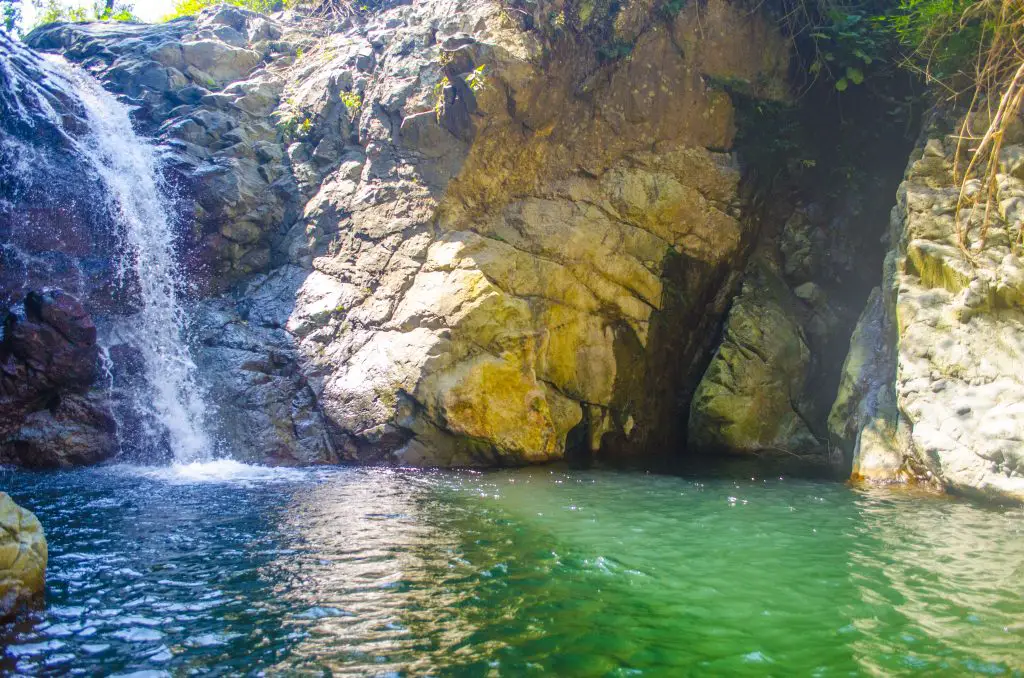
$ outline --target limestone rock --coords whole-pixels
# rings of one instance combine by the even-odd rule
[[[949,171],[954,144],[942,144],[942,116],[935,116],[921,151],[912,158],[892,216],[892,243],[881,292],[884,304],[874,297],[852,345],[844,381],[830,419],[834,436],[853,452],[856,468],[871,467],[870,480],[900,480],[910,468],[912,476],[936,482],[951,491],[1024,501],[1024,381],[1018,369],[1024,352],[1024,285],[1018,253],[1010,246],[1019,236],[1020,223],[995,214],[986,245],[974,247],[970,263],[958,245],[953,211],[958,193]],[[997,202],[1024,193],[1024,182],[1008,174],[999,176]],[[979,239],[978,228],[967,230],[968,248]],[[870,367],[868,355],[878,356],[878,366]]]
[[[42,600],[45,587],[45,576],[48,557],[47,545],[41,524],[33,514],[15,504],[8,494],[0,491],[0,622],[8,620],[23,608]]]
[[[296,337],[301,359],[344,458],[416,464],[469,465],[520,464],[564,458],[570,438],[588,453],[637,452],[678,428],[679,413],[672,389],[697,380],[694,365],[728,300],[748,233],[737,218],[739,173],[733,156],[706,148],[729,148],[734,131],[729,96],[706,85],[663,29],[653,27],[639,36],[632,58],[614,65],[586,100],[572,94],[580,84],[571,64],[544,64],[541,35],[509,25],[496,4],[459,2],[457,12],[426,3],[383,13],[379,21],[393,20],[409,27],[404,39],[382,39],[374,60],[347,64],[349,50],[363,50],[357,35],[328,38],[334,56],[288,87],[289,109],[314,110],[330,77],[355,91],[369,74],[357,123],[363,164],[328,172],[306,206],[304,228],[294,227],[290,253],[314,268],[301,284],[286,329]],[[459,123],[435,112],[435,89],[443,77],[454,83],[481,67],[485,85],[466,100]],[[766,83],[777,77],[782,55],[768,67],[746,64]],[[296,147],[292,166],[313,165],[317,153]],[[450,62],[442,65],[433,51],[433,39],[454,51]],[[419,25],[440,27],[431,39],[410,27]],[[314,138],[331,117],[312,116]],[[581,45],[580,63],[596,56]],[[679,31],[695,18],[681,15]]]

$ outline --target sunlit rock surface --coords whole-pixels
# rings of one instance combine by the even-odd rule
[[[892,215],[891,243],[882,286],[863,314],[845,366],[843,381],[830,420],[834,437],[853,461],[855,475],[871,481],[890,482],[914,478],[935,482],[951,491],[1024,501],[1024,380],[1020,368],[1024,352],[1024,272],[1018,250],[1024,213],[1024,178],[1020,161],[1024,136],[1012,128],[1001,155],[997,205],[985,242],[982,247],[980,219],[967,220],[967,253],[959,247],[954,213],[959,191],[951,171],[956,144],[949,119],[936,115],[910,162]]]
[[[33,514],[15,504],[7,493],[0,491],[0,622],[7,620],[21,609],[42,599],[45,586],[45,578],[48,554],[46,541],[41,524]]]
[[[223,434],[247,458],[298,464],[350,460],[447,465],[518,464],[563,458],[569,450],[623,454],[677,443],[689,400],[742,266],[751,228],[741,218],[738,165],[730,152],[736,130],[732,102],[717,81],[759,97],[786,97],[787,46],[769,20],[725,2],[712,2],[706,16],[689,10],[670,20],[641,1],[625,6],[616,21],[600,11],[581,19],[574,31],[560,31],[493,3],[437,0],[389,9],[347,24],[328,26],[286,13],[267,18],[234,8],[217,8],[160,26],[57,26],[35,32],[28,41],[38,48],[62,50],[118,91],[143,101],[138,120],[159,135],[172,169],[169,175],[196,221],[186,247],[198,288],[216,292],[245,277],[223,296],[201,303],[196,315],[199,361],[219,405]],[[589,37],[609,29],[631,47],[629,58],[611,58]]]

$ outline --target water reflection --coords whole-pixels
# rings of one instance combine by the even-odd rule
[[[397,675],[875,675],[984,673],[1019,676],[1023,662],[1024,511],[991,509],[961,502],[852,491],[842,485],[777,479],[696,480],[632,473],[527,470],[481,474],[362,469],[281,472],[220,464],[217,468],[120,468],[71,473],[6,475],[2,480],[17,500],[35,510],[47,528],[51,547],[49,607],[31,623],[0,630],[0,673],[105,675],[130,672]]]
[[[409,657],[432,650],[436,643],[454,643],[468,633],[450,610],[459,601],[436,590],[433,573],[448,566],[457,540],[439,525],[432,506],[436,501],[431,474],[385,470],[367,470],[295,493],[277,528],[299,557],[278,559],[262,568],[261,576],[276,583],[275,591],[291,610],[289,624],[298,639],[286,660],[277,666],[278,670],[315,666],[331,670],[380,668],[398,660],[417,672],[434,668],[429,661],[407,663]],[[430,631],[414,633],[411,626],[426,622]]]
[[[974,673],[1001,675],[1024,670],[1024,523],[1021,509],[990,508],[944,498],[920,497],[877,490],[862,493],[857,502],[861,517],[856,528],[857,546],[851,553],[852,577],[869,612],[857,620],[864,637],[855,644],[860,663],[867,672],[881,676],[899,666],[955,675]]]

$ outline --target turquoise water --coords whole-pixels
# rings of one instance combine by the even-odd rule
[[[311,675],[620,676],[780,675],[1024,675],[1024,509],[987,507],[956,500],[854,491],[840,484],[773,478],[699,480],[627,472],[530,470],[474,473],[349,469],[322,471],[269,471],[222,462],[174,469],[117,467],[55,474],[0,472],[0,486],[39,516],[47,530],[51,554],[47,608],[19,625],[0,629],[0,673],[105,675],[149,671],[151,675],[223,674]]]

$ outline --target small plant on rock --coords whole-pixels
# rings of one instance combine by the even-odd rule
[[[350,119],[354,119],[358,117],[363,102],[362,97],[358,91],[352,90],[347,91],[341,91],[340,96],[341,100],[345,106]]]

